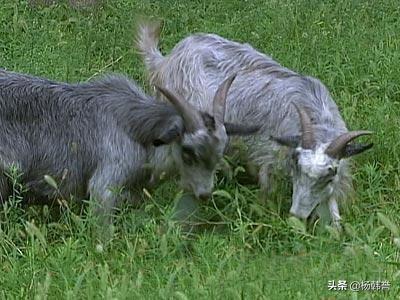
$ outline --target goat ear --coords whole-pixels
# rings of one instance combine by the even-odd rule
[[[176,124],[172,124],[171,126],[167,127],[159,133],[159,134],[153,141],[153,146],[157,147],[160,146],[172,143],[173,142],[179,140],[182,134],[183,130],[183,126]]]
[[[226,132],[229,135],[240,135],[242,136],[256,134],[254,133],[258,132],[261,127],[262,126],[255,125],[237,124],[226,122],[224,124]]]
[[[347,144],[344,152],[344,156],[341,158],[347,158],[361,153],[373,147],[373,143],[369,143],[371,144]]]
[[[282,136],[280,137],[270,136],[270,139],[274,141],[283,146],[286,146],[291,148],[295,148],[300,144],[301,140],[301,136],[300,135],[297,135],[293,136]]]

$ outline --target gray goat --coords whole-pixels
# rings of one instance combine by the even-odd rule
[[[218,85],[223,79],[231,74],[238,74],[232,87],[227,101],[227,120],[238,122],[252,121],[263,124],[259,135],[245,138],[248,159],[256,168],[262,193],[266,195],[274,186],[271,177],[277,169],[285,169],[291,174],[293,187],[291,213],[299,218],[307,218],[314,212],[324,219],[332,221],[335,225],[340,226],[340,218],[337,200],[348,196],[352,189],[350,170],[346,158],[364,151],[373,145],[355,144],[350,142],[359,136],[370,134],[370,131],[348,131],[335,103],[332,99],[326,87],[317,79],[300,75],[280,65],[268,56],[257,51],[249,45],[230,41],[214,34],[197,34],[189,36],[177,44],[168,56],[163,57],[158,48],[160,28],[158,23],[145,22],[139,26],[136,45],[143,56],[152,84],[166,86],[178,92],[196,107],[203,109],[210,108],[212,96]]]
[[[31,76],[0,70],[0,202],[7,200],[11,190],[5,173],[12,165],[16,165],[23,173],[22,179],[29,191],[27,195],[28,199],[51,199],[55,192],[44,180],[44,175],[50,175],[60,183],[59,193],[65,197],[72,195],[79,197],[92,196],[97,202],[97,214],[109,220],[108,215],[117,204],[118,196],[111,189],[125,187],[128,194],[156,179],[161,172],[179,171],[184,188],[199,197],[208,197],[213,186],[213,177],[216,165],[222,156],[231,128],[238,134],[254,130],[254,128],[224,124],[225,101],[228,90],[234,78],[230,77],[222,83],[215,95],[213,103],[213,115],[200,112],[165,88],[158,88],[172,104],[158,101],[151,97],[145,95],[135,83],[120,75],[111,75],[92,82],[76,84],[59,83]]]

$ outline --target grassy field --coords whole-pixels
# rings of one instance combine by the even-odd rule
[[[268,53],[284,65],[300,72],[318,77],[329,87],[350,129],[370,129],[374,131],[374,148],[355,159],[354,172],[357,199],[343,209],[344,232],[340,234],[331,228],[305,231],[302,224],[288,217],[290,189],[284,185],[269,207],[261,206],[257,199],[257,186],[241,186],[234,177],[229,181],[219,175],[216,190],[222,190],[203,211],[221,224],[190,239],[184,238],[176,227],[169,221],[174,201],[179,192],[176,182],[168,181],[150,194],[140,209],[126,208],[118,214],[113,242],[107,249],[97,248],[91,234],[91,218],[77,209],[64,206],[20,208],[17,204],[22,187],[16,179],[13,200],[0,211],[0,299],[156,299],[398,299],[400,294],[399,222],[400,210],[400,134],[400,7],[398,1],[293,0],[273,1],[130,1],[114,0],[89,9],[73,7],[67,2],[49,6],[19,1],[0,0],[0,67],[69,82],[84,81],[98,74],[114,71],[127,74],[145,86],[146,82],[143,65],[133,48],[134,22],[141,16],[152,16],[165,20],[161,46],[166,53],[182,38],[193,32],[213,32],[234,40],[249,43],[261,51]],[[390,291],[329,291],[328,280],[365,281],[390,281]]]

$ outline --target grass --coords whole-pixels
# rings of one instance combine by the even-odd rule
[[[372,129],[375,133],[373,150],[355,158],[354,177],[358,199],[343,210],[344,232],[340,235],[331,228],[314,231],[304,231],[303,225],[288,216],[288,200],[274,208],[262,206],[257,201],[257,187],[238,185],[236,177],[229,181],[219,175],[216,195],[213,203],[203,210],[225,225],[202,233],[192,240],[185,239],[169,220],[178,189],[173,179],[154,190],[140,209],[126,208],[118,214],[113,242],[107,249],[97,248],[91,234],[92,220],[90,216],[64,203],[58,207],[34,206],[22,209],[18,204],[23,188],[15,171],[11,176],[14,184],[14,198],[0,211],[0,299],[32,298],[37,299],[133,299],[137,298],[210,299],[395,299],[399,297],[400,269],[398,230],[400,212],[399,139],[400,115],[399,24],[400,9],[397,1],[319,1],[315,0],[277,1],[104,1],[102,5],[85,9],[71,6],[66,2],[49,6],[19,1],[0,0],[0,67],[69,82],[82,81],[101,73],[113,71],[127,74],[145,86],[146,82],[143,65],[132,47],[135,21],[140,16],[151,16],[163,19],[165,24],[160,46],[167,52],[182,38],[194,32],[213,32],[238,41],[247,42],[294,70],[317,77],[327,84],[350,129]],[[390,291],[328,291],[328,280],[389,280],[391,285]],[[277,199],[287,199],[290,195],[288,188],[283,185]]]

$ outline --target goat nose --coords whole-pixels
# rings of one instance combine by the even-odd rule
[[[302,209],[298,207],[293,208],[293,206],[290,210],[290,214],[300,219],[305,220],[311,215],[312,211],[313,210],[303,209]]]
[[[207,200],[211,195],[210,193],[206,192],[204,193],[199,194],[199,199],[202,200]]]
[[[297,207],[295,208],[291,207],[293,208],[291,208],[289,213],[293,216],[300,219],[305,219],[306,217]]]

